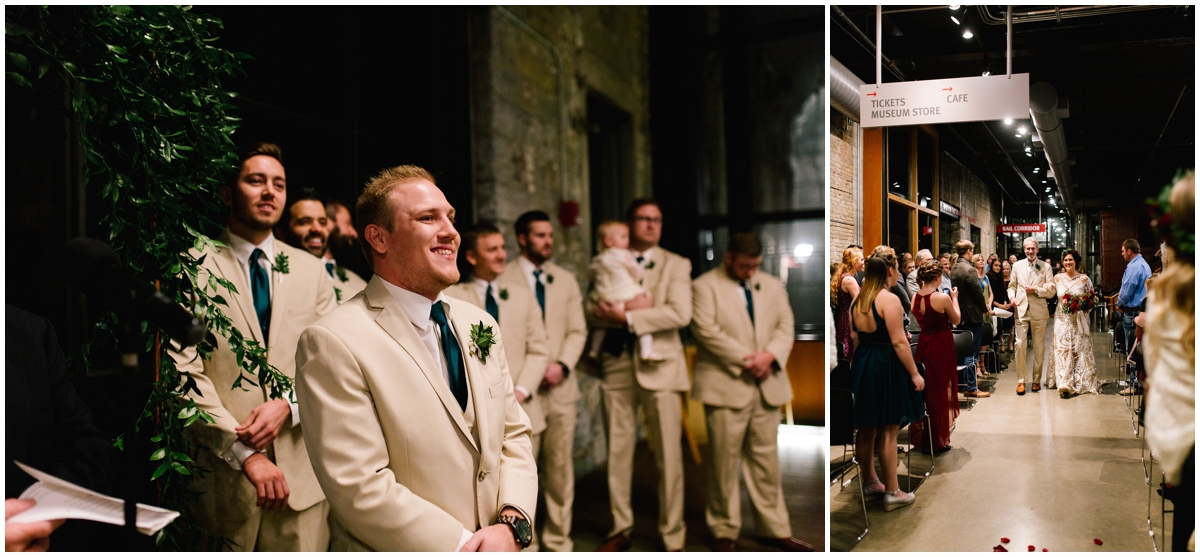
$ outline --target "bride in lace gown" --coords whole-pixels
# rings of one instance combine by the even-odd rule
[[[1062,398],[1085,393],[1098,393],[1100,383],[1097,379],[1092,340],[1090,334],[1090,312],[1062,313],[1062,297],[1067,294],[1080,295],[1094,289],[1088,276],[1077,272],[1082,260],[1077,251],[1071,250],[1063,255],[1061,264],[1064,271],[1054,277],[1059,305],[1054,317],[1053,372],[1050,377],[1054,379],[1055,385],[1046,385],[1051,388],[1057,387]]]

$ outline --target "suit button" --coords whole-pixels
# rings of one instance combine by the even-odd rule
[[[479,472],[478,478],[480,482],[484,481],[488,473],[488,472],[484,470]]]

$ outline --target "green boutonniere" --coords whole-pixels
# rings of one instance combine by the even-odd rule
[[[276,255],[272,268],[273,271],[283,274],[289,274],[289,260],[286,254],[281,252]]]
[[[1040,263],[1036,263],[1035,261],[1035,270],[1040,272]]]
[[[482,363],[486,364],[486,360],[489,355],[490,349],[496,342],[495,336],[492,327],[486,326],[481,322],[471,326],[471,333],[470,331],[471,343],[468,349],[472,355],[479,357]]]
[[[654,262],[656,261],[650,261],[645,267],[645,269],[649,270],[654,268],[656,263]]]
[[[345,268],[339,265],[335,266],[335,273],[338,279],[342,282],[347,282],[348,279]]]
[[[547,277],[547,284],[552,284],[554,281],[554,277],[552,274],[548,274]]]
[[[336,301],[340,304],[342,301],[342,293],[341,289],[340,289],[335,286],[334,288],[336,297]]]
[[[509,298],[509,293],[507,289],[506,288],[502,288],[499,293],[501,300],[508,300]]]
[[[761,289],[761,283],[757,283],[753,286],[756,291],[760,291]]]

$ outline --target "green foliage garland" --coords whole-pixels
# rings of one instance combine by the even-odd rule
[[[211,357],[217,334],[226,337],[243,371],[231,388],[245,388],[242,383],[268,386],[270,397],[276,398],[293,389],[292,380],[267,363],[266,349],[237,330],[223,311],[228,305],[222,294],[236,291],[229,281],[199,272],[202,259],[221,245],[204,233],[219,231],[226,210],[217,194],[224,180],[235,168],[237,160],[231,136],[240,120],[230,115],[232,94],[221,87],[220,78],[241,72],[239,60],[250,57],[214,47],[222,23],[217,19],[192,13],[189,7],[150,6],[6,7],[6,33],[9,44],[7,78],[13,83],[48,95],[63,86],[70,93],[71,107],[80,122],[80,142],[86,159],[84,176],[90,191],[98,187],[105,209],[99,223],[131,272],[147,282],[158,281],[162,290],[208,323],[209,333],[197,348],[201,357]],[[158,482],[162,505],[183,512],[180,519],[159,533],[155,543],[165,548],[193,550],[197,535],[206,534],[191,521],[187,504],[197,497],[189,488],[192,475],[204,472],[193,462],[197,451],[183,430],[199,420],[214,421],[188,397],[197,384],[181,374],[167,351],[166,337],[150,324],[140,324],[146,352],[160,361],[158,378],[133,430],[150,429],[154,449],[149,459],[160,463],[149,481]],[[112,341],[119,317],[109,312],[96,326],[96,333],[80,356],[86,366],[92,349]],[[210,536],[210,547],[219,546],[223,540]],[[124,450],[123,435],[113,443]]]

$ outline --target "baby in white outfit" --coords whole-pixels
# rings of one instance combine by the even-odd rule
[[[625,303],[639,296],[649,296],[641,284],[645,270],[629,249],[629,229],[626,224],[616,221],[602,223],[597,232],[604,249],[594,257],[589,267],[593,288],[589,295],[594,302],[606,301],[623,309]],[[641,359],[649,361],[662,361],[664,358],[653,350],[653,338],[651,334],[643,334],[638,337]],[[598,358],[607,328],[592,331],[589,354],[594,358]]]

